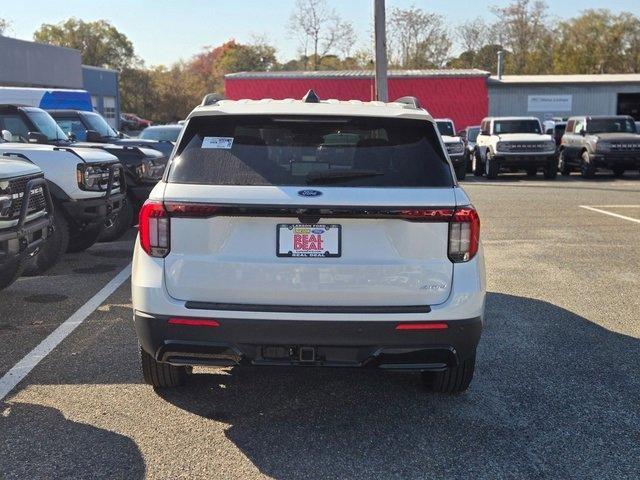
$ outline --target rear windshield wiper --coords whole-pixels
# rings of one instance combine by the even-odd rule
[[[383,175],[385,174],[374,170],[330,170],[326,171],[312,172],[306,175],[306,184],[316,184],[338,182],[342,180],[345,180],[357,178],[363,178]]]

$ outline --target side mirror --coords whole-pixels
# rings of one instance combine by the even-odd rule
[[[1,133],[2,135],[2,139],[7,142],[11,142],[12,140],[12,135],[10,131],[6,130],[3,129]]]
[[[72,132],[68,132],[67,135],[70,141],[75,142],[77,139],[76,134]]]
[[[585,136],[586,134],[586,130],[583,128],[582,128],[579,133],[581,136]]]
[[[49,142],[49,140],[47,136],[41,132],[29,131],[27,135],[27,139],[28,143],[34,143],[45,144]]]
[[[103,138],[97,131],[93,130],[87,130],[86,133],[86,141],[89,142],[99,142],[97,143],[103,142]]]

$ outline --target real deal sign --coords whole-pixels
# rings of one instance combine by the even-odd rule
[[[567,112],[572,110],[572,95],[528,95],[528,112]]]

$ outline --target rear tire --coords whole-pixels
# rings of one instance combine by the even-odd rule
[[[110,228],[105,228],[102,232],[99,239],[100,242],[108,242],[117,240],[127,232],[132,225],[134,216],[134,210],[130,199],[126,198],[113,224]]]
[[[52,267],[67,250],[69,243],[70,234],[68,222],[61,208],[56,207],[53,220],[53,232],[34,257],[26,262],[24,275],[37,275],[43,273]]]
[[[555,158],[551,160],[547,163],[547,164],[543,169],[543,174],[546,179],[554,179],[557,177],[558,171],[558,162]]]
[[[580,168],[581,176],[586,179],[590,179],[594,178],[596,171],[595,166],[591,160],[588,152],[584,151],[581,156],[581,161]]]
[[[83,251],[95,244],[103,230],[103,225],[98,226],[93,226],[81,231],[77,233],[69,239],[69,243],[66,251],[69,253],[74,253]]]
[[[176,366],[166,363],[157,361],[149,354],[140,347],[139,347],[142,371],[144,380],[147,384],[157,388],[170,388],[180,386],[185,383],[187,375],[187,367],[183,366]]]
[[[440,372],[423,372],[421,375],[426,388],[433,392],[449,394],[455,394],[463,392],[468,388],[472,380],[475,368],[475,353],[474,356],[462,362],[458,366],[449,368]]]
[[[20,276],[22,272],[25,258],[21,256],[6,263],[0,269],[0,290],[1,290],[9,286]]]
[[[487,154],[485,165],[485,173],[487,178],[492,180],[497,178],[499,173],[499,166],[496,160]]]

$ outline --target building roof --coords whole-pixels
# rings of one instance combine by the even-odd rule
[[[269,71],[243,72],[233,73],[225,75],[225,79],[292,79],[343,78],[374,78],[374,70],[327,70],[325,71]],[[439,70],[388,70],[388,77],[392,78],[415,77],[489,77],[490,73],[486,71],[475,69],[461,69]]]
[[[496,76],[489,77],[488,82],[491,85],[535,84],[565,84],[588,83],[594,84],[605,83],[640,83],[640,74],[586,74],[582,75],[503,75],[500,79]]]
[[[317,103],[307,103],[303,101],[294,99],[275,100],[271,99],[253,100],[245,99],[241,100],[222,100],[210,105],[196,107],[188,117],[221,114],[294,115],[343,115],[385,117],[400,117],[433,120],[426,110],[417,108],[404,103],[396,102],[387,103],[378,101],[366,102],[355,100],[342,101],[333,99],[323,100]]]

